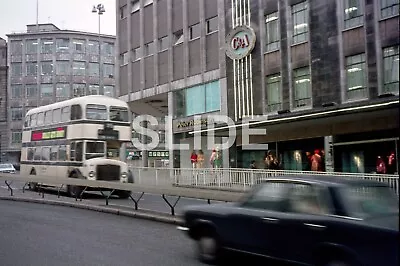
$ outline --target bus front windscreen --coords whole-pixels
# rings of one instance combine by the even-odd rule
[[[94,158],[105,157],[105,143],[103,142],[93,142],[89,141],[87,142],[86,143],[86,159],[90,159]]]

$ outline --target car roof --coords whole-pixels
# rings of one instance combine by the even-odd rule
[[[301,175],[286,175],[277,177],[269,178],[265,182],[280,181],[297,181],[309,183],[316,183],[327,186],[355,186],[353,185],[362,186],[388,186],[384,183],[372,180],[366,180],[361,178],[357,176],[352,177],[346,176],[324,175],[306,175],[299,176]]]

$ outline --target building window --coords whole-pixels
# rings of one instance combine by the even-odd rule
[[[400,1],[398,0],[380,0],[381,16],[383,18],[391,17],[392,16],[399,15],[399,9]]]
[[[139,60],[140,60],[140,59],[142,56],[141,51],[143,50],[139,47],[135,48],[132,51],[132,60],[133,62]]]
[[[138,0],[135,0],[131,1],[131,13],[133,13],[139,10],[140,8],[140,1]]]
[[[99,53],[99,42],[97,41],[89,41],[88,44],[88,50],[89,54],[96,55],[100,54]]]
[[[344,28],[346,29],[358,26],[363,25],[363,15],[364,13],[363,0],[344,0]]]
[[[89,76],[99,77],[100,73],[100,70],[99,63],[89,63]]]
[[[58,83],[56,86],[56,97],[62,97],[66,98],[70,96],[70,85],[66,83]]]
[[[159,50],[160,52],[168,49],[169,45],[169,40],[168,36],[166,36],[159,39]]]
[[[155,51],[154,42],[150,42],[150,43],[145,44],[144,49],[145,47],[144,51],[145,49],[145,56],[149,56],[154,54]]]
[[[110,64],[104,64],[103,67],[103,77],[106,78],[114,78],[114,65]]]
[[[276,75],[271,75],[266,77],[266,84],[267,108],[266,112],[275,112],[279,110],[281,110],[282,101],[281,94],[281,78],[280,74],[274,74]]]
[[[123,5],[125,6],[120,7],[120,19],[125,19],[127,16],[127,5]]]
[[[178,91],[175,94],[176,117],[190,116],[198,114],[220,110],[220,92],[219,81],[216,81],[205,84],[196,86]]]
[[[53,71],[53,65],[52,63],[42,62],[41,65],[41,75],[52,75]]]
[[[279,39],[280,34],[278,20],[278,12],[274,12],[274,13],[267,15],[265,19],[266,33],[266,51],[271,51],[280,49],[279,48]]]
[[[306,1],[292,6],[293,31],[293,44],[304,42],[308,40],[308,4]]]
[[[23,86],[21,85],[11,85],[11,97],[14,98],[19,98],[23,97]]]
[[[11,120],[13,121],[17,121],[22,120],[23,113],[22,111],[22,107],[12,107],[11,110]]]
[[[189,34],[190,40],[194,40],[195,39],[200,38],[201,31],[200,30],[200,23],[198,23],[189,27]]]
[[[53,49],[54,43],[52,39],[44,39],[42,40],[41,41],[41,53],[53,54],[51,53],[53,53]]]
[[[37,91],[37,85],[27,85],[26,88],[26,97],[29,98],[36,98],[38,94]]]
[[[214,17],[209,19],[206,21],[206,33],[209,34],[213,33],[217,31],[218,31],[218,17]]]
[[[57,62],[56,73],[58,75],[70,75],[70,66],[71,66],[69,61],[63,62],[64,61],[59,61]]]
[[[86,85],[84,84],[73,84],[73,97],[78,97],[85,96],[86,94]]]
[[[38,50],[38,40],[26,40],[26,53],[29,54],[37,54]]]
[[[295,69],[294,72],[294,78],[293,82],[294,86],[294,103],[296,108],[301,107],[311,106],[311,82],[310,71],[309,67],[305,67],[303,68]]]
[[[22,41],[11,41],[11,45],[10,43],[11,49],[11,54],[14,55],[22,55]]]
[[[120,66],[123,66],[128,64],[129,60],[129,56],[128,52],[127,52],[120,54]]]
[[[99,85],[89,85],[89,91],[88,95],[100,95],[100,92]]]
[[[64,39],[64,38],[62,39],[56,39],[56,51],[59,52],[67,52],[65,53],[69,52],[69,43],[70,43],[69,39]]]
[[[79,53],[84,53],[85,51],[85,41],[83,40],[73,40],[73,51]]]
[[[42,98],[47,97],[53,97],[53,85],[51,84],[42,84],[41,87],[41,96]]]
[[[104,91],[103,93],[105,96],[114,97],[114,86],[104,86]]]
[[[12,63],[11,66],[11,76],[14,77],[19,77],[23,75],[22,70],[22,63]]]
[[[22,142],[22,132],[12,132],[11,139],[11,143],[14,144],[18,144]]]
[[[399,94],[399,70],[400,72],[399,63],[399,48],[400,46],[394,46],[392,47],[388,47],[383,49],[383,53],[384,59],[383,57],[384,67],[383,65],[384,73],[384,86],[383,91],[384,93],[388,93]]]
[[[366,84],[366,69],[365,54],[357,54],[359,55],[351,56],[346,58],[346,68],[347,88],[346,93],[347,91],[347,100],[359,99],[363,99],[367,97]]]
[[[183,43],[184,36],[183,34],[183,30],[181,30],[179,31],[174,33],[174,45],[178,45],[182,43]]]
[[[102,54],[106,56],[114,56],[114,45],[111,43],[107,43],[107,42],[102,44]]]
[[[85,62],[73,62],[73,75],[82,76],[86,75],[85,74],[85,70],[86,68],[85,66]]]
[[[37,76],[37,71],[38,67],[37,63],[26,63],[26,72],[27,76]]]

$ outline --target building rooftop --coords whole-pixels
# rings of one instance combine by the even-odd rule
[[[90,32],[78,31],[74,30],[62,29],[59,28],[55,25],[51,23],[44,23],[40,24],[29,24],[26,26],[28,30],[24,31],[13,31],[12,33],[6,34],[7,37],[11,37],[27,35],[47,34],[52,33],[73,33],[87,35],[95,36],[99,36],[99,34],[98,33]],[[116,38],[116,36],[114,35],[100,34],[101,37],[112,38]]]

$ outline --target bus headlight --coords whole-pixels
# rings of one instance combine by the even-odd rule
[[[95,172],[94,171],[90,171],[88,176],[91,178],[95,177]]]
[[[122,173],[121,174],[121,178],[126,179],[128,175],[126,174],[128,173],[124,172]]]

